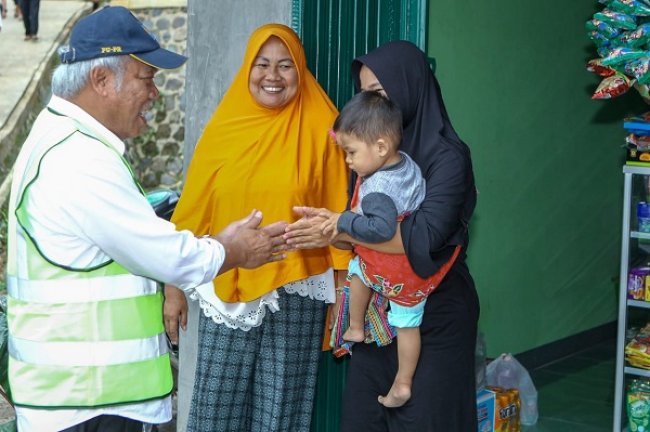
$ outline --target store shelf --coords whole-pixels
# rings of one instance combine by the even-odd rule
[[[634,300],[628,299],[627,301],[627,305],[630,306],[642,308],[650,309],[650,302],[638,300]]]
[[[634,313],[637,314],[647,313],[647,321],[650,322],[650,313],[644,311],[650,311],[650,302],[628,299],[627,295],[629,270],[640,262],[650,262],[650,233],[636,230],[638,226],[637,217],[637,206],[640,201],[650,201],[650,167],[631,166],[627,165],[623,167],[624,181],[622,231],[622,239],[620,260],[619,291],[618,318],[616,358],[616,368],[614,404],[614,421],[613,432],[628,431],[625,406],[626,392],[626,386],[628,379],[638,377],[650,380],[650,369],[646,369],[629,366],[625,360],[626,333],[633,324],[629,322],[628,309],[643,309]]]
[[[631,231],[630,233],[630,237],[633,238],[650,240],[650,233],[644,232],[635,231]]]
[[[639,368],[628,366],[627,365],[624,369],[625,374],[626,374],[645,377],[650,378],[650,370],[648,369]]]
[[[650,166],[648,167],[642,166],[644,167],[638,166],[625,165],[624,167],[623,165],[623,173],[626,174],[632,174],[649,175],[650,171]]]

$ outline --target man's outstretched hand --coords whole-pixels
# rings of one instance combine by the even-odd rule
[[[236,267],[255,268],[270,262],[280,261],[286,257],[282,252],[287,249],[285,240],[283,236],[287,222],[277,222],[261,228],[262,214],[259,210],[253,210],[247,217],[231,223],[214,237],[224,246],[226,253],[225,260],[219,272],[222,273]]]

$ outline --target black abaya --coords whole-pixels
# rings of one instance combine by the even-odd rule
[[[477,431],[474,356],[479,310],[479,303],[473,281],[465,263],[465,251],[468,241],[467,228],[476,203],[476,193],[469,149],[459,138],[449,121],[437,81],[430,69],[423,52],[410,42],[399,41],[386,44],[355,60],[352,69],[359,88],[359,71],[364,64],[375,74],[387,95],[402,110],[404,123],[403,142],[400,149],[410,155],[420,167],[427,182],[426,197],[420,208],[401,223],[401,233],[406,253],[415,272],[424,278],[434,274],[449,258],[456,244],[464,249],[441,284],[427,299],[421,331],[422,348],[413,384],[411,399],[401,408],[386,408],[377,401],[377,395],[387,395],[397,371],[397,340],[382,349],[373,344],[354,344],[344,396],[341,431],[396,432],[473,432]]]

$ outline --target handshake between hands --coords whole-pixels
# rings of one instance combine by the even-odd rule
[[[270,262],[280,261],[286,257],[285,252],[295,250],[323,247],[336,241],[338,235],[337,224],[341,213],[336,213],[324,208],[302,207],[294,207],[294,211],[302,217],[297,221],[291,224],[281,221],[260,228],[263,215],[259,210],[253,210],[247,217],[231,223],[214,238],[224,246],[226,253],[226,257],[219,274],[236,267],[249,268],[255,268]]]
[[[337,235],[336,224],[340,215],[327,210],[309,207],[294,207],[294,211],[303,217],[290,225],[282,220],[260,228],[263,213],[255,209],[245,218],[231,223],[218,234],[213,237],[222,244],[225,250],[225,259],[219,271],[220,274],[236,267],[249,268],[256,268],[268,263],[283,260],[286,256],[285,252],[296,250],[324,247]],[[165,284],[164,325],[172,343],[178,344],[178,327],[186,329],[187,319],[187,301],[182,291],[174,286]]]
[[[226,258],[220,274],[235,267],[254,268],[270,262],[279,261],[287,257],[283,252],[301,249],[307,249],[323,247],[335,242],[338,235],[337,225],[340,214],[324,208],[319,208],[299,206],[292,209],[302,218],[291,224],[281,221],[259,228],[262,221],[262,213],[254,209],[248,216],[229,225],[215,237],[224,247],[226,251]]]
[[[295,213],[302,216],[299,220],[287,226],[285,237],[289,250],[307,249],[323,247],[332,244],[340,248],[349,249],[350,245],[341,235],[338,231],[337,226],[341,213],[337,213],[324,208],[317,208],[311,207],[299,206],[293,208]]]

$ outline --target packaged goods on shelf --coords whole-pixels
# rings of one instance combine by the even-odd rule
[[[634,267],[629,270],[627,292],[629,299],[646,301],[650,300],[650,267]]]
[[[642,114],[630,117],[624,119],[623,127],[629,133],[625,140],[627,151],[627,162],[640,165],[650,165],[650,111]]]
[[[625,347],[625,359],[631,366],[646,369],[650,369],[650,325],[647,325],[641,329],[638,334],[633,337],[632,340],[627,343]]]
[[[630,382],[627,393],[626,402],[626,409],[628,417],[629,429],[632,431],[640,431],[647,430],[650,423],[650,383],[645,379],[635,379]]]

